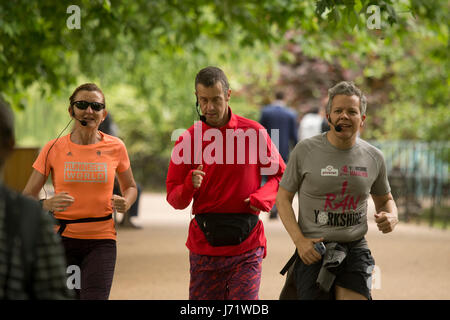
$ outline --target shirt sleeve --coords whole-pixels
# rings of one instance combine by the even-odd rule
[[[192,200],[196,190],[193,186],[192,181],[192,174],[194,170],[190,164],[183,163],[183,161],[176,163],[173,159],[174,152],[173,150],[170,162],[166,182],[167,200],[170,205],[176,209],[185,209],[189,205]],[[180,142],[182,138],[181,138],[175,143],[175,147]]]
[[[387,171],[386,166],[383,155],[380,152],[377,166],[379,167],[378,173],[377,177],[372,185],[370,192],[371,194],[378,195],[384,195],[388,194],[391,190],[388,179]]]
[[[120,140],[119,155],[119,162],[116,171],[120,173],[126,171],[130,166],[130,162],[126,147],[124,143]]]
[[[296,193],[300,187],[302,174],[301,171],[301,164],[299,160],[300,149],[302,148],[298,144],[291,153],[288,162],[286,169],[284,173],[280,182],[280,186],[281,186],[289,192]]]
[[[271,210],[275,203],[277,193],[280,180],[286,167],[283,159],[267,133],[267,131],[263,131],[263,133],[266,137],[267,154],[267,158],[262,161],[261,159],[260,169],[262,175],[266,175],[268,179],[266,183],[254,193],[250,195],[250,204],[267,212]]]

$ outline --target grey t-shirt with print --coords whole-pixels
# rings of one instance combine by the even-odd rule
[[[304,236],[308,238],[317,238],[324,237],[326,241],[348,242],[360,239],[367,233],[367,200],[370,194],[379,195],[387,195],[391,190],[388,182],[384,158],[380,150],[361,139],[357,138],[355,145],[349,149],[343,150],[337,148],[330,144],[326,136],[327,132],[299,142],[290,155],[288,163],[280,184],[285,189],[292,193],[299,192],[299,215],[298,222]]]

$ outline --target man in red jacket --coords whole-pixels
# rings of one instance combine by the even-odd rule
[[[167,189],[167,200],[175,209],[184,209],[193,201],[192,211],[195,217],[190,222],[188,238],[186,244],[190,252],[190,299],[258,299],[262,260],[266,254],[266,240],[262,222],[258,217],[260,211],[268,212],[274,205],[279,182],[285,169],[284,162],[263,126],[256,122],[233,114],[228,104],[231,94],[227,78],[221,69],[214,67],[206,67],[198,73],[195,81],[196,97],[202,113],[199,120],[179,137],[173,150],[166,183]],[[268,182],[261,188],[261,174],[269,176]]]

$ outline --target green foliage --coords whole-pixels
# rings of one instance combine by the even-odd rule
[[[201,53],[182,50],[168,58],[146,52],[133,56],[134,64],[126,75],[121,78],[123,84],[114,85],[107,90],[108,107],[119,127],[133,162],[136,179],[153,188],[164,185],[170,152],[177,136],[172,137],[174,131],[178,129],[188,129],[198,118],[195,108],[194,82],[195,76],[199,69],[208,65],[219,65],[229,77],[232,94],[230,104],[234,112],[255,119],[259,116],[259,110],[257,104],[248,103],[241,92],[250,79],[263,78],[268,70],[260,65],[270,65],[276,61],[270,53],[259,49],[257,53],[260,64],[252,66],[255,56],[249,48],[243,48],[241,53],[226,51],[230,44],[214,40],[202,39],[204,46],[214,48],[208,55]],[[113,82],[112,77],[119,76],[120,68],[107,74],[101,83]],[[104,60],[105,66],[112,61]],[[95,67],[101,66],[101,60]],[[151,178],[147,173],[152,172]]]
[[[185,49],[201,52],[206,52],[197,40],[201,37],[223,41],[229,40],[237,32],[241,35],[238,46],[251,46],[256,42],[263,42],[269,44],[278,42],[284,32],[290,29],[301,27],[309,31],[318,31],[317,18],[310,15],[314,8],[313,1],[267,0],[229,0],[213,1],[205,0],[197,1],[157,0],[115,1],[99,0],[93,1],[85,0],[73,2],[80,7],[80,29],[69,29],[66,23],[71,14],[67,12],[68,3],[46,0],[32,2],[26,0],[4,1],[0,6],[0,91],[11,95],[16,94],[36,81],[48,84],[53,91],[74,83],[78,71],[91,77],[92,60],[99,55],[112,54],[146,51],[165,55],[169,55]],[[342,8],[333,1],[318,1],[316,12],[320,20],[324,13],[324,8],[348,16],[347,12],[352,12],[351,18],[358,20],[352,8],[358,6],[352,1]],[[393,15],[389,1],[379,1],[385,8],[392,20]],[[428,7],[424,5],[417,5],[419,9]],[[75,54],[77,61],[73,60]]]
[[[267,101],[278,81],[279,63],[286,65],[294,62],[292,53],[282,49],[291,44],[299,45],[306,56],[324,60],[358,75],[354,81],[366,88],[367,82],[388,82],[389,97],[384,105],[368,110],[373,120],[367,131],[368,139],[405,138],[431,140],[448,140],[449,115],[448,111],[448,5],[447,1],[403,0],[399,1],[339,0],[300,1],[282,0],[139,0],[131,1],[85,0],[71,1],[81,9],[81,29],[69,29],[66,23],[71,14],[66,12],[69,3],[49,0],[35,1],[16,0],[0,2],[0,94],[17,109],[17,139],[21,145],[42,144],[56,136],[68,121],[67,100],[76,85],[86,81],[98,83],[105,93],[107,105],[118,125],[140,179],[148,185],[161,183],[173,143],[170,133],[179,128],[188,128],[196,119],[193,81],[197,70],[208,65],[216,65],[224,69],[231,82],[233,111],[256,120],[259,115],[259,107]],[[369,5],[379,5],[381,29],[368,30]]]
[[[364,133],[367,139],[396,139],[449,140],[448,128],[450,121],[448,87],[449,82],[448,35],[448,4],[444,1],[340,1],[324,0],[317,3],[316,11],[304,10],[308,21],[320,28],[322,32],[315,32],[313,28],[308,29],[302,28],[290,37],[289,41],[299,47],[306,56],[325,60],[335,67],[341,67],[357,75],[352,79],[369,95],[387,95],[375,104],[369,100],[368,119],[368,128]],[[366,24],[368,16],[367,9],[372,4],[380,5],[380,29],[370,30]],[[383,93],[376,92],[371,83],[381,83]],[[314,16],[319,16],[317,22]]]

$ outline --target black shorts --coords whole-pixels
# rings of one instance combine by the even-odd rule
[[[336,278],[329,293],[320,289],[316,281],[322,266],[322,260],[312,265],[305,265],[301,259],[297,259],[294,268],[294,275],[297,291],[297,295],[300,300],[335,300],[335,285],[354,291],[362,295],[371,301],[371,293],[372,271],[375,265],[375,262],[369,249],[363,249],[354,247],[355,242],[346,244],[340,244],[348,246],[348,252],[346,257],[340,265],[334,271]]]

